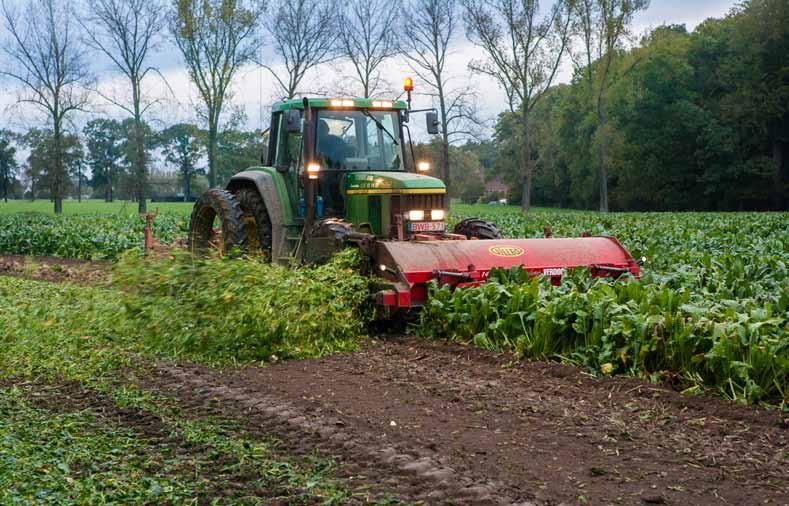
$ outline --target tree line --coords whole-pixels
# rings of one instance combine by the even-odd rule
[[[107,118],[98,118],[87,122],[80,134],[67,132],[62,138],[62,160],[65,176],[64,195],[80,199],[90,188],[90,196],[110,202],[116,199],[137,201],[138,197],[137,173],[134,169],[134,123],[131,118],[123,121]],[[156,159],[156,165],[170,170],[149,169],[147,197],[159,200],[177,196],[184,201],[190,201],[208,187],[203,162],[206,156],[205,146],[208,133],[194,124],[180,122],[156,131],[144,122],[142,126],[146,157],[151,162]],[[33,128],[22,134],[0,129],[0,199],[17,198],[53,198],[50,169],[53,165],[52,130]],[[217,140],[217,173],[220,180],[228,180],[239,168],[258,164],[262,147],[259,132],[245,131],[232,125],[219,133]],[[23,148],[29,153],[23,167],[16,162],[16,151]]]
[[[353,69],[347,94],[369,97],[392,94],[381,70],[395,57],[407,64],[438,111],[441,134],[419,149],[434,160],[437,175],[446,181],[451,195],[471,199],[487,178],[505,179],[525,211],[533,204],[609,209],[786,207],[787,86],[786,55],[787,6],[785,0],[749,0],[724,19],[708,21],[689,34],[680,27],[661,27],[636,44],[632,23],[635,15],[648,7],[648,0],[556,0],[547,8],[537,0],[103,0],[0,0],[0,17],[8,35],[0,48],[0,73],[16,82],[22,91],[19,100],[31,104],[49,116],[46,183],[58,213],[69,182],[67,126],[71,117],[101,99],[126,115],[126,184],[144,212],[149,186],[151,146],[147,125],[161,97],[152,96],[152,82],[163,78],[151,55],[176,47],[199,99],[194,109],[200,122],[208,185],[221,184],[225,176],[219,168],[231,153],[220,151],[222,133],[233,118],[233,88],[243,67],[266,68],[283,99],[325,92],[331,83],[324,77],[310,79],[317,66],[342,61]],[[478,140],[481,124],[473,88],[447,67],[448,56],[470,42],[479,48],[482,57],[470,63],[467,72],[491,77],[505,93],[508,110],[498,115],[492,140]],[[108,60],[125,86],[118,92],[99,85],[89,62],[97,54]],[[557,85],[557,76],[568,63],[575,71],[570,85]]]
[[[571,83],[550,87],[530,112],[529,155],[535,166],[533,196],[541,205],[591,209],[648,210],[786,210],[789,206],[789,6],[785,0],[753,0],[737,6],[726,18],[706,20],[689,33],[684,26],[660,26],[641,39],[637,47],[603,51],[604,58],[582,60],[571,54],[575,70]],[[514,161],[525,143],[520,111],[500,114],[488,149],[487,177],[501,177],[516,188],[522,171]]]

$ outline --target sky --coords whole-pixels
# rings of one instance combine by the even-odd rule
[[[163,49],[151,60],[161,71],[161,77],[153,75],[146,84],[150,95],[161,99],[161,105],[153,109],[149,120],[157,129],[181,121],[197,121],[193,111],[198,99],[175,48],[163,43]],[[737,2],[733,0],[652,0],[649,8],[638,14],[633,23],[633,34],[644,34],[663,24],[685,24],[690,31],[708,17],[723,17]],[[477,106],[479,116],[491,125],[498,114],[507,108],[504,94],[493,79],[470,74],[467,68],[470,61],[484,56],[481,50],[473,45],[460,33],[447,64],[451,86],[472,85],[477,91]],[[241,70],[234,82],[232,104],[247,113],[247,129],[267,128],[270,104],[278,99],[273,77],[261,68],[249,67]],[[44,118],[29,107],[15,104],[18,93],[14,83],[0,78],[0,127],[23,131],[33,126],[40,126]],[[306,78],[309,83],[320,83],[328,93],[336,89],[339,93],[349,82],[350,67],[334,64],[326,64],[313,70]],[[124,89],[126,83],[114,73],[107,61],[97,57],[94,64],[100,87],[105,90]],[[124,114],[116,108],[97,100],[88,112],[73,117],[72,129],[78,129],[92,118],[107,115],[123,118]],[[383,77],[395,89],[399,88],[403,77],[412,74],[402,60],[393,60],[384,65]],[[423,88],[416,79],[414,107],[432,107],[431,99],[417,94]],[[571,78],[571,69],[568,63],[562,68],[557,82],[565,82]],[[274,56],[264,47],[262,58],[276,67]],[[424,130],[419,123],[414,130],[417,137],[424,137]],[[0,30],[0,39],[5,39],[5,33]],[[0,53],[0,65],[4,64]]]

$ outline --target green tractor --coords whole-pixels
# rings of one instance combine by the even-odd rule
[[[286,263],[317,260],[327,257],[350,241],[361,244],[372,239],[407,240],[415,234],[444,234],[446,187],[440,179],[421,174],[430,168],[425,161],[408,168],[407,150],[412,150],[411,143],[403,140],[410,111],[404,101],[311,98],[280,102],[273,107],[267,154],[262,155],[262,166],[250,168],[233,176],[225,189],[210,189],[196,202],[190,222],[189,245],[192,252],[198,254],[212,248],[225,252],[235,248],[253,254],[261,254],[275,262]],[[464,233],[492,238],[501,237],[493,226],[469,223],[464,225]],[[436,114],[431,111],[426,115],[428,132],[437,133]]]
[[[430,165],[414,160],[408,124],[410,114],[426,111],[427,131],[432,134],[439,132],[435,110],[410,111],[410,87],[407,79],[408,102],[387,100],[308,98],[281,102],[273,107],[267,154],[263,153],[261,166],[248,169],[233,176],[225,189],[210,189],[196,201],[189,224],[189,249],[196,255],[215,249],[223,253],[236,249],[286,265],[322,261],[349,245],[363,251],[364,270],[381,278],[383,289],[374,295],[379,304],[394,310],[418,308],[425,303],[430,280],[456,287],[471,286],[484,282],[491,268],[529,264],[528,251],[544,251],[527,240],[504,240],[494,224],[478,219],[463,220],[448,234],[445,223],[446,187],[440,179],[424,175]],[[567,263],[589,264],[584,253],[590,245],[574,244],[569,246],[578,252],[580,260],[562,253],[560,265],[548,264],[550,276],[560,275]],[[630,269],[627,259],[620,259],[618,269]]]

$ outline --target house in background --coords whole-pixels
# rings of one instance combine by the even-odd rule
[[[511,189],[507,184],[503,183],[500,177],[496,177],[486,183],[483,195],[483,199],[486,201],[504,201],[500,203],[506,204],[506,202],[509,198],[511,194]]]

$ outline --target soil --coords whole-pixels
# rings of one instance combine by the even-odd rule
[[[789,454],[787,447],[789,423],[779,412],[732,404],[722,399],[701,396],[685,397],[670,389],[633,379],[597,379],[571,366],[541,363],[516,363],[505,357],[446,343],[429,343],[408,336],[369,341],[360,352],[317,360],[288,362],[220,371],[192,364],[158,363],[153,374],[135,380],[147,389],[174,396],[189,406],[219,406],[223,413],[245,421],[250,428],[280,439],[290,453],[297,455],[318,450],[339,460],[348,476],[363,476],[402,499],[433,504],[677,504],[789,504]]]
[[[70,282],[90,286],[104,285],[112,266],[111,262],[81,260],[66,258],[42,256],[0,255],[0,275],[4,275],[51,282]]]

